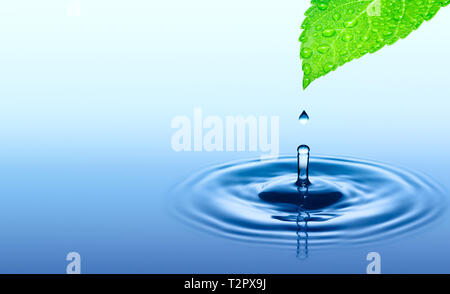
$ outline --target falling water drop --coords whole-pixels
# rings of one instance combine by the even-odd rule
[[[305,112],[307,111],[303,111],[299,117],[299,120],[302,125],[306,125],[308,123],[309,119],[309,117],[307,113]]]
[[[297,150],[298,175],[296,184],[303,187],[307,186],[310,184],[309,177],[309,158],[310,148],[306,145],[300,145]]]

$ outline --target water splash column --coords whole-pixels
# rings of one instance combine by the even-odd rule
[[[310,184],[309,177],[309,162],[310,148],[306,145],[300,145],[297,150],[298,175],[296,185],[304,187],[309,185]]]

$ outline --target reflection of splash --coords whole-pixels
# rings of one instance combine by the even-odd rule
[[[297,236],[297,248],[296,257],[302,260],[308,258],[308,221],[310,217],[309,212],[305,211],[304,206],[305,199],[308,197],[308,186],[304,187],[300,186],[298,187],[299,195],[299,205],[297,211],[297,220],[296,218],[297,230],[296,232]]]
[[[302,259],[306,259],[308,256],[308,221],[310,216],[308,212],[304,212],[299,209],[298,213],[297,222],[297,255],[296,253],[297,258]]]

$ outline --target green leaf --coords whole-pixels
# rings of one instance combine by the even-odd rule
[[[440,8],[448,5],[450,0],[312,0],[312,6],[305,12],[306,17],[302,25],[303,31],[299,39],[301,43],[300,57],[303,61],[302,68],[304,73],[303,84],[304,89],[314,80],[336,69],[346,63],[370,53],[374,53],[385,46],[393,44],[400,38],[405,38],[414,30],[418,28],[425,20],[429,20],[438,12]]]

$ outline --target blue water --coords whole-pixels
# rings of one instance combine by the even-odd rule
[[[176,188],[173,193],[173,204],[176,208],[176,212],[183,222],[192,224],[201,229],[226,238],[278,247],[282,246],[293,249],[301,241],[308,244],[307,251],[314,253],[314,249],[372,243],[379,241],[400,238],[436,225],[434,221],[440,217],[444,211],[447,203],[446,195],[440,187],[424,176],[392,167],[388,165],[350,158],[314,157],[310,160],[310,174],[308,186],[297,186],[297,157],[285,157],[274,160],[250,160],[222,165],[208,169],[194,176]]]
[[[307,143],[311,148],[313,157],[362,158],[370,162],[383,162],[381,169],[375,169],[377,175],[395,174],[427,176],[412,180],[422,188],[441,186],[447,199],[450,191],[450,106],[448,80],[450,31],[441,29],[450,27],[450,8],[442,9],[435,18],[406,39],[373,55],[366,56],[315,82],[304,93],[300,86],[299,29],[309,1],[203,0],[131,1],[81,0],[81,17],[68,17],[66,1],[53,0],[33,1],[7,1],[0,11],[0,32],[2,37],[0,79],[0,273],[65,273],[66,255],[72,251],[80,252],[83,272],[90,273],[365,273],[368,253],[375,250],[381,254],[382,273],[450,273],[450,214],[447,209],[427,224],[428,217],[434,215],[436,207],[417,216],[418,209],[429,205],[421,195],[412,195],[405,203],[418,219],[410,220],[417,228],[395,223],[404,232],[398,237],[383,238],[384,232],[377,232],[369,242],[341,242],[316,248],[313,232],[307,258],[303,258],[306,238],[303,220],[309,217],[305,211],[299,211],[299,247],[295,238],[280,246],[271,238],[269,243],[241,241],[243,234],[235,234],[233,238],[224,237],[219,229],[205,230],[195,225],[209,222],[184,223],[173,215],[173,190],[196,173],[232,162],[244,162],[260,156],[260,152],[175,152],[171,147],[171,120],[178,115],[192,117],[194,107],[201,107],[205,116],[249,115],[280,116],[280,154],[293,157],[298,144]],[[299,109],[306,109],[312,118],[304,127],[298,121]],[[397,216],[388,216],[394,222],[407,215],[399,201],[395,201]],[[294,235],[292,217],[296,213],[284,213],[285,224]],[[320,170],[311,169],[311,179],[318,182],[316,175]],[[323,235],[329,235],[333,230],[321,223],[326,230]],[[343,194],[332,206],[346,199]],[[361,226],[372,230],[378,226]],[[289,168],[286,173],[296,173]]]

